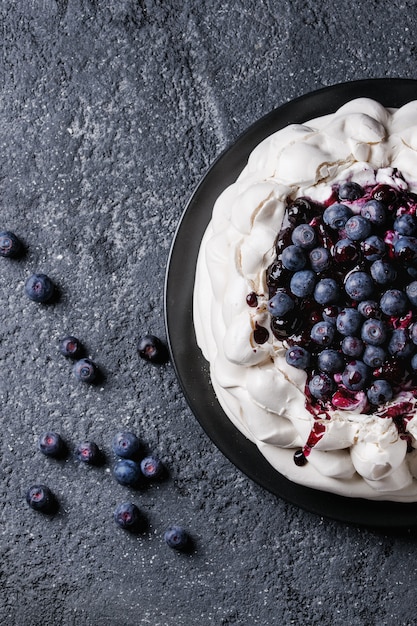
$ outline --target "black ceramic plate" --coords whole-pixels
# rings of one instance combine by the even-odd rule
[[[236,179],[243,168],[252,149],[267,136],[291,123],[299,123],[333,112],[349,100],[360,97],[374,98],[385,106],[395,108],[417,98],[417,81],[398,79],[376,79],[339,84],[310,93],[279,107],[253,125],[227,150],[214,163],[192,196],[182,216],[172,247],[166,276],[165,295],[165,316],[170,352],[177,375],[188,403],[199,422],[214,443],[233,464],[262,487],[292,503],[317,514],[350,523],[386,529],[403,528],[417,528],[417,504],[378,502],[344,497],[304,487],[291,482],[271,467],[255,446],[234,427],[219,405],[210,382],[208,366],[197,345],[193,325],[192,302],[196,263],[201,239],[210,220],[214,202],[221,192]]]

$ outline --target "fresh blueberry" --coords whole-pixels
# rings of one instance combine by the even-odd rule
[[[364,300],[358,303],[358,310],[362,316],[368,319],[372,317],[377,317],[380,313],[379,305],[376,301],[372,300]]]
[[[161,339],[152,334],[148,334],[140,338],[137,348],[139,356],[143,359],[152,363],[157,364],[165,363],[168,359],[168,351]]]
[[[374,290],[374,284],[370,275],[363,271],[354,271],[349,274],[345,281],[345,291],[352,300],[360,302],[361,301],[370,299]]]
[[[293,294],[298,297],[304,298],[313,293],[316,282],[316,276],[313,270],[302,270],[301,271],[295,272],[292,277],[290,283],[290,289]]]
[[[332,344],[334,338],[335,332],[334,325],[328,322],[322,321],[315,324],[312,328],[310,332],[310,336],[312,340],[316,343],[321,346],[328,346]]]
[[[411,339],[413,343],[417,345],[417,322],[415,322],[410,326],[409,330],[410,338]]]
[[[357,183],[351,181],[343,183],[339,186],[338,192],[338,196],[340,200],[344,200],[353,201],[358,199],[362,197],[365,193],[364,189]]]
[[[351,335],[355,335],[358,331],[362,324],[363,320],[362,316],[358,310],[353,308],[348,307],[342,309],[339,314],[337,318],[336,325],[338,332],[345,336]]]
[[[391,355],[403,358],[410,357],[414,349],[414,345],[409,336],[408,332],[403,328],[397,328],[392,331],[391,337],[388,344],[388,350]]]
[[[331,250],[331,252],[335,262],[343,266],[351,266],[357,263],[360,257],[358,248],[356,244],[351,240],[347,238],[343,238],[338,240],[334,245]]]
[[[164,539],[166,543],[169,547],[180,551],[185,549],[189,543],[189,534],[181,527],[176,525],[170,527],[165,531],[164,535]]]
[[[380,300],[380,307],[383,313],[389,316],[401,316],[406,312],[409,305],[407,296],[403,291],[396,289],[390,289],[385,292],[382,296]]]
[[[406,293],[408,298],[410,302],[413,306],[417,307],[417,280],[412,282],[407,285],[406,289]]]
[[[324,373],[320,373],[313,376],[309,382],[308,385],[311,395],[317,399],[325,399],[329,397],[333,392],[335,388],[335,383],[331,377]]]
[[[345,226],[345,230],[348,237],[353,241],[361,241],[367,238],[371,233],[372,227],[370,221],[364,217],[360,215],[354,215],[346,222]]]
[[[295,245],[308,250],[314,248],[317,242],[317,237],[316,233],[314,229],[311,225],[307,224],[299,224],[294,230],[292,234],[292,243]]]
[[[134,487],[138,485],[142,476],[139,463],[136,462],[130,459],[119,459],[113,469],[113,474],[117,482],[122,485],[126,486],[130,486]]]
[[[385,242],[381,238],[376,235],[369,235],[361,244],[361,248],[364,256],[367,260],[372,262],[382,258],[386,252],[386,246]]]
[[[318,273],[323,271],[329,268],[331,263],[331,257],[329,252],[326,248],[322,247],[317,247],[310,251],[309,256],[310,261],[310,265],[313,271]]]
[[[361,333],[361,337],[364,342],[370,345],[376,346],[384,344],[387,338],[387,329],[385,323],[381,320],[373,318],[365,320],[362,326]]]
[[[374,369],[382,366],[385,361],[387,357],[387,353],[381,346],[367,345],[363,354],[363,358],[362,359],[365,364]]]
[[[288,348],[285,355],[286,361],[288,364],[299,369],[305,370],[309,367],[311,359],[311,355],[306,349],[301,346],[296,346]]]
[[[92,383],[96,381],[98,374],[98,370],[97,366],[93,361],[88,358],[82,358],[75,362],[73,369],[73,373],[78,380],[85,383]]]
[[[285,288],[279,288],[271,299],[268,301],[267,306],[268,310],[273,317],[282,317],[294,309],[295,303],[293,297],[289,294]]]
[[[332,278],[322,278],[316,285],[314,291],[314,299],[318,304],[324,305],[333,304],[337,302],[340,296],[340,292],[339,287],[337,281]]]
[[[356,359],[360,358],[363,352],[364,348],[364,344],[362,340],[358,337],[354,336],[345,336],[341,343],[341,348],[343,353],[348,356]]]
[[[48,276],[44,274],[34,274],[28,278],[25,285],[25,291],[27,296],[32,300],[39,303],[46,303],[51,301],[55,291],[54,284]]]
[[[382,202],[387,205],[391,205],[396,202],[398,195],[398,191],[388,185],[384,184],[379,184],[372,192],[372,197],[377,200]]]
[[[346,388],[353,391],[359,391],[365,388],[369,379],[371,370],[363,361],[355,360],[348,363],[342,375],[342,381]]]
[[[411,236],[415,234],[417,229],[417,220],[415,216],[410,214],[403,214],[395,219],[393,226],[393,228],[398,234],[407,236]]]
[[[114,519],[116,523],[120,528],[133,532],[137,532],[141,526],[142,522],[142,517],[139,509],[134,503],[128,502],[124,502],[117,506],[114,512]]]
[[[396,257],[403,263],[409,263],[417,259],[417,238],[409,236],[402,236],[397,239],[394,243],[394,252]]]
[[[367,396],[370,403],[376,405],[384,404],[393,398],[393,391],[391,386],[386,380],[382,379],[375,379],[372,383],[367,392]]]
[[[411,364],[411,368],[415,371],[417,371],[417,353],[412,356],[410,364]]]
[[[38,443],[40,451],[47,456],[58,458],[64,456],[66,451],[66,447],[64,442],[61,436],[55,432],[49,431],[42,434],[39,439]]]
[[[323,220],[325,224],[334,230],[339,230],[343,228],[348,220],[353,214],[353,211],[347,206],[343,204],[335,203],[326,208],[323,214]]]
[[[26,500],[29,506],[35,510],[45,513],[53,513],[57,507],[57,502],[55,497],[51,490],[47,486],[40,484],[36,484],[29,488],[26,494]]]
[[[89,441],[85,441],[78,444],[75,450],[75,454],[77,459],[82,462],[92,465],[96,465],[100,463],[101,459],[101,453],[99,448],[96,443]]]
[[[371,275],[375,282],[381,285],[385,286],[390,284],[394,282],[397,276],[397,272],[394,266],[390,263],[386,261],[380,260],[375,260],[370,267],[370,271]]]
[[[323,306],[322,314],[322,318],[323,320],[332,324],[336,327],[337,317],[339,315],[341,308],[335,305],[328,305],[324,307]]]
[[[83,347],[80,341],[76,337],[72,336],[66,336],[61,340],[59,345],[59,349],[62,355],[68,357],[76,359],[80,357],[83,351]]]
[[[127,431],[123,431],[118,433],[113,437],[112,447],[114,454],[122,458],[129,459],[136,459],[139,454],[141,450],[141,443],[139,439],[133,432]]]
[[[289,270],[294,271],[298,271],[304,268],[306,264],[306,257],[304,252],[302,248],[296,245],[290,245],[283,250],[281,258],[283,266]]]
[[[140,464],[140,468],[143,474],[146,478],[153,479],[158,478],[162,475],[163,471],[163,465],[159,458],[154,456],[148,456],[141,460]]]
[[[373,199],[367,202],[362,206],[361,211],[361,215],[372,223],[377,225],[381,225],[385,222],[386,218],[386,213],[383,203],[377,200]]]
[[[319,353],[317,362],[318,366],[321,371],[331,375],[340,372],[344,369],[345,362],[343,356],[337,351],[333,349],[324,349]]]
[[[16,235],[9,231],[2,231],[0,234],[0,256],[10,258],[15,258],[21,255],[23,249],[23,245]]]

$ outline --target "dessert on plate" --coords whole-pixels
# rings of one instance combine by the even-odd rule
[[[271,465],[288,479],[303,485],[351,497],[410,502],[417,500],[417,100],[397,109],[388,109],[372,99],[362,98],[350,101],[332,114],[283,128],[260,143],[252,152],[240,176],[218,198],[199,250],[194,291],[194,320],[197,342],[210,365],[211,382],[222,408],[236,427],[257,446]]]

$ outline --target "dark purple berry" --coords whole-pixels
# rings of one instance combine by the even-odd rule
[[[375,346],[384,344],[387,338],[387,329],[385,323],[381,320],[373,318],[365,320],[362,326],[361,333],[361,337],[363,341],[367,344],[373,345]]]
[[[113,437],[112,447],[114,454],[122,458],[129,459],[136,459],[141,450],[141,443],[139,439],[133,432],[128,431],[124,431],[116,434],[114,438]]]
[[[341,343],[342,352],[346,355],[350,357],[357,358],[361,357],[364,349],[364,345],[363,341],[359,338],[354,336],[346,336]]]
[[[358,360],[356,360],[348,363],[342,375],[342,381],[345,386],[350,390],[357,391],[361,390],[365,388],[369,379],[371,371],[369,367],[363,362]]]
[[[391,284],[396,280],[397,276],[397,272],[394,266],[390,263],[386,261],[380,259],[375,261],[374,261],[370,267],[370,273],[375,282],[380,285],[385,286]]]
[[[136,487],[140,481],[142,475],[141,472],[139,463],[136,462],[130,459],[120,459],[116,464],[113,469],[113,474],[117,482],[122,485]]]
[[[307,459],[302,449],[297,449],[299,450],[296,450],[293,457],[295,465],[301,467],[307,464]]]
[[[168,353],[165,344],[157,337],[151,334],[142,337],[138,343],[138,353],[141,358],[152,363],[157,364],[165,363],[168,358]]]
[[[347,221],[344,228],[349,239],[353,241],[362,241],[368,237],[371,233],[372,227],[370,221],[364,217],[360,215],[354,215]]]
[[[350,307],[347,307],[342,309],[338,315],[336,322],[336,327],[339,333],[345,336],[355,335],[358,331],[362,324],[363,320],[362,316],[358,310]]]
[[[408,284],[406,288],[406,294],[410,302],[413,306],[417,307],[417,280]]]
[[[345,362],[342,354],[337,351],[333,349],[323,349],[319,354],[317,360],[318,367],[321,371],[331,375],[341,372],[344,368]]]
[[[136,532],[141,526],[142,521],[142,517],[139,509],[134,503],[128,502],[124,502],[117,506],[114,512],[114,519],[117,525],[121,528],[132,532]]]
[[[40,436],[38,444],[40,450],[44,455],[52,457],[58,458],[64,455],[66,450],[65,444],[61,436],[55,432],[49,431],[44,433]]]
[[[387,354],[384,348],[380,347],[382,346],[367,345],[363,354],[362,361],[367,365],[373,369],[381,367],[387,358]]]
[[[335,329],[334,325],[328,322],[322,321],[315,324],[312,328],[310,334],[311,339],[316,343],[321,346],[330,346],[333,341],[335,333]]]
[[[331,377],[324,373],[320,373],[313,376],[309,382],[308,385],[311,395],[317,399],[327,399],[333,392],[335,388],[335,384]]]
[[[287,349],[285,356],[286,362],[290,365],[299,369],[305,370],[309,367],[311,359],[311,355],[306,349],[301,346],[296,345]]]
[[[309,256],[310,264],[313,271],[319,273],[324,271],[330,267],[331,263],[331,256],[329,250],[323,247],[317,247],[310,251]]]
[[[316,276],[313,270],[302,270],[301,271],[295,272],[292,277],[290,283],[290,289],[293,294],[297,297],[304,298],[312,294],[316,283]]]
[[[294,230],[292,234],[292,240],[293,244],[298,246],[304,249],[310,250],[316,245],[317,241],[317,236],[315,231],[313,227],[308,224],[299,224]]]
[[[340,290],[338,284],[336,280],[332,278],[322,278],[316,285],[314,291],[314,298],[316,302],[322,305],[334,304],[339,300],[340,296]]]
[[[40,303],[46,303],[51,301],[55,290],[54,285],[49,277],[44,274],[34,274],[27,279],[25,286],[25,291],[28,297],[33,301]]]
[[[101,453],[99,447],[93,442],[89,441],[85,441],[77,445],[75,452],[76,458],[80,461],[87,464],[94,465],[99,464],[101,457]]]
[[[407,310],[409,305],[407,296],[403,291],[396,289],[390,289],[383,294],[380,301],[380,307],[383,313],[389,316],[400,316],[404,314]]]
[[[169,547],[180,551],[185,549],[189,541],[189,537],[186,531],[182,527],[174,525],[170,527],[165,531],[164,536],[165,541]]]
[[[394,241],[394,252],[397,259],[403,263],[409,263],[417,259],[417,238],[409,236],[403,236]]]
[[[143,475],[147,478],[153,479],[158,478],[162,475],[163,471],[163,465],[159,458],[154,456],[148,456],[141,460],[140,465],[141,470]]]
[[[30,487],[26,494],[26,500],[29,506],[35,510],[45,513],[53,513],[57,507],[57,502],[55,497],[50,489],[46,486],[41,484],[37,484]]]
[[[411,236],[415,234],[417,230],[417,220],[415,216],[410,214],[403,214],[395,219],[393,226],[394,230],[400,235]]]
[[[91,360],[87,358],[83,358],[75,362],[73,369],[73,373],[78,380],[85,383],[92,383],[96,381],[98,374],[98,369],[96,364]]]
[[[390,340],[388,344],[388,352],[393,356],[404,358],[410,357],[413,351],[414,351],[415,347],[413,343],[410,339],[407,330],[402,328],[393,329]]]
[[[357,263],[360,257],[358,249],[355,243],[351,239],[345,238],[337,241],[332,248],[331,252],[335,262],[341,265],[347,266],[351,266]]]
[[[385,222],[386,218],[386,213],[383,203],[375,199],[372,199],[364,204],[361,209],[361,215],[372,223],[377,225],[381,225]]]
[[[340,200],[344,200],[353,201],[358,199],[362,197],[365,193],[364,189],[357,183],[350,181],[343,183],[339,186],[338,192],[338,196]]]
[[[357,301],[368,300],[372,295],[374,291],[374,284],[370,275],[362,271],[354,271],[348,275],[345,281],[345,291],[352,300]]]
[[[276,291],[274,296],[268,301],[267,306],[269,313],[274,317],[282,317],[294,309],[295,303],[294,298],[290,295],[286,289],[281,288]]]
[[[391,385],[385,380],[381,379],[378,379],[373,381],[367,392],[368,399],[372,404],[377,405],[383,404],[388,401],[392,399],[393,393]]]
[[[0,256],[10,258],[15,258],[21,255],[23,250],[23,246],[21,242],[13,232],[7,231],[2,231],[0,234]]]
[[[378,317],[380,315],[380,311],[379,306],[377,302],[373,300],[364,300],[358,303],[358,310],[364,318]]]
[[[296,245],[290,245],[283,250],[281,257],[282,262],[283,266],[289,270],[293,271],[297,271],[301,270],[305,267],[306,263],[306,257],[304,252],[302,248]]]
[[[76,359],[80,357],[83,351],[83,347],[80,341],[76,337],[72,336],[66,336],[60,341],[59,349],[62,355],[67,357]]]
[[[382,258],[386,252],[386,246],[385,242],[381,238],[376,235],[371,235],[364,240],[361,244],[362,253],[366,260],[371,261],[375,261]]]
[[[339,230],[345,227],[346,223],[351,216],[353,216],[353,211],[347,206],[343,204],[335,203],[326,208],[323,214],[323,220],[325,224],[334,230]]]

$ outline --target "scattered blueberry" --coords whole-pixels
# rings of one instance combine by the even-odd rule
[[[51,490],[47,486],[40,484],[36,484],[29,488],[26,494],[26,500],[29,506],[35,510],[45,513],[54,513],[57,507],[57,502],[55,497]]]
[[[42,434],[39,439],[38,444],[40,450],[44,455],[57,458],[61,457],[65,454],[66,448],[65,444],[61,436],[55,432],[49,431]]]
[[[180,551],[186,548],[189,542],[189,536],[187,532],[181,527],[175,525],[170,527],[165,531],[164,536],[165,541],[169,547]]]
[[[54,284],[48,276],[44,274],[34,274],[28,278],[25,285],[25,291],[28,297],[32,300],[39,303],[46,303],[51,301],[54,295],[55,289]]]
[[[148,456],[141,460],[140,465],[141,470],[143,475],[147,478],[153,479],[158,478],[162,475],[163,471],[163,465],[159,458],[154,456]]]
[[[73,369],[73,373],[78,380],[85,383],[92,383],[96,381],[98,374],[98,367],[91,359],[87,358],[82,358],[75,362]]]
[[[141,338],[138,343],[138,353],[141,358],[152,363],[157,364],[165,363],[168,358],[168,352],[166,346],[159,338],[149,333]]]
[[[62,355],[68,357],[76,359],[80,357],[83,351],[83,347],[80,341],[76,337],[72,336],[66,336],[61,340],[59,345],[59,349]]]
[[[82,462],[88,464],[92,465],[96,465],[100,463],[101,459],[101,452],[99,448],[96,443],[89,441],[85,441],[78,444],[75,450],[75,454],[77,459]]]
[[[0,234],[0,256],[10,258],[15,258],[21,255],[23,249],[23,245],[16,235],[9,231],[2,231]]]
[[[138,485],[142,476],[139,463],[136,462],[130,459],[119,459],[116,463],[113,469],[113,474],[117,482],[122,485],[134,487]]]
[[[128,502],[124,502],[117,506],[114,512],[114,519],[116,523],[120,528],[133,532],[137,532],[140,528],[142,524],[142,517],[139,509],[134,503]]]
[[[141,449],[141,443],[139,439],[133,432],[128,431],[124,431],[116,434],[113,440],[112,445],[113,452],[118,456],[125,459],[136,459]]]

